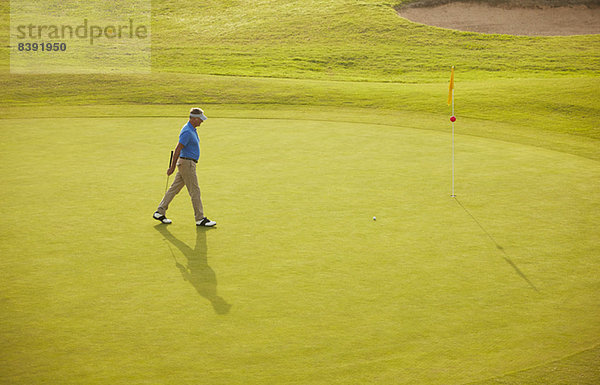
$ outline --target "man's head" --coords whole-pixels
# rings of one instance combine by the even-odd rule
[[[190,122],[193,126],[194,127],[198,127],[201,123],[207,119],[207,118],[204,114],[203,110],[199,108],[192,108],[190,111]]]

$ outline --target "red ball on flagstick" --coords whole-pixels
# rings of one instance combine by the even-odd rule
[[[451,122],[455,122],[456,121],[456,117],[455,116],[451,116],[450,120]]]

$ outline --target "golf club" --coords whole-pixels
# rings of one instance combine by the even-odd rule
[[[170,169],[172,165],[173,153],[175,152],[171,151],[169,163],[169,167]],[[167,177],[165,189],[165,195],[166,193],[168,188],[169,176],[168,174]]]

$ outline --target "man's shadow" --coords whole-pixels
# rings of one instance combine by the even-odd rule
[[[180,271],[184,280],[189,282],[196,290],[199,294],[209,300],[217,314],[227,314],[232,305],[227,303],[223,298],[217,295],[217,281],[215,272],[207,263],[207,249],[206,233],[212,229],[199,227],[196,228],[196,244],[194,249],[193,249],[173,235],[164,224],[155,225],[155,229],[161,233],[169,246],[173,258],[176,266]],[[170,244],[172,244],[180,250],[187,260],[187,267],[179,262],[172,250]]]

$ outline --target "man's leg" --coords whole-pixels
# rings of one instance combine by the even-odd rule
[[[162,201],[160,203],[157,212],[162,215],[165,215],[170,203],[174,198],[181,190],[185,184],[180,171],[178,171],[172,184],[168,191],[166,193]]]
[[[191,198],[196,222],[201,221],[204,217],[203,207],[201,199],[201,193],[198,182],[196,171],[196,163],[190,160],[183,160],[180,169],[181,174],[186,187]]]

